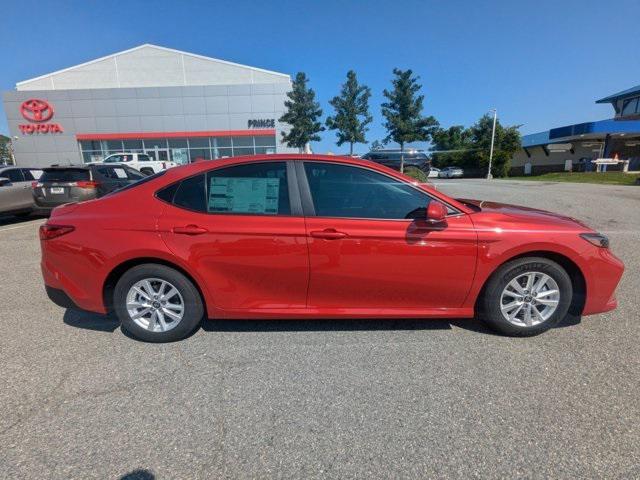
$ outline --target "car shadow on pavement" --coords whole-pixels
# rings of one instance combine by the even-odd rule
[[[10,215],[0,215],[0,227],[13,225],[23,223],[34,220],[47,218],[45,217],[47,216],[38,214],[33,214],[16,216]]]
[[[308,319],[286,320],[282,319],[240,320],[213,319],[202,321],[201,329],[207,332],[279,332],[328,331],[375,331],[396,330],[400,331],[415,330],[451,330],[453,326],[469,331],[496,336],[502,335],[492,330],[481,321],[474,319],[452,319],[448,320],[440,319]],[[66,309],[62,322],[72,327],[103,332],[113,332],[120,327],[120,322],[114,314],[105,315],[73,309]],[[581,322],[581,316],[569,315],[554,328],[562,328],[576,325]],[[130,336],[128,332],[122,331],[126,336]]]
[[[120,327],[120,321],[116,318],[115,314],[104,315],[75,309],[67,309],[64,314],[63,318],[63,322],[68,325],[73,327],[90,330],[106,332],[113,332]]]

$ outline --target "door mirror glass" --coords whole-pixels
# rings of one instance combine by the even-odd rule
[[[9,178],[4,177],[0,177],[0,186],[2,186],[9,185],[11,182]]]
[[[442,203],[436,200],[429,201],[427,208],[426,219],[429,223],[438,224],[444,222],[446,218],[447,212],[447,207]]]

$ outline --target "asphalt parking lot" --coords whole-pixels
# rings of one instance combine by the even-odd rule
[[[618,291],[619,309],[607,314],[570,320],[541,336],[522,340],[495,335],[475,321],[211,321],[186,341],[161,345],[139,343],[122,334],[115,320],[88,313],[61,310],[47,299],[40,279],[37,228],[42,220],[0,221],[2,332],[0,338],[0,478],[118,478],[136,472],[128,478],[640,478],[640,220],[640,188],[510,181],[437,180],[439,189],[455,196],[496,200],[551,210],[575,216],[610,235],[614,252],[625,262],[627,270]]]

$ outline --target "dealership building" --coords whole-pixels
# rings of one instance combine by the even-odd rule
[[[51,166],[96,161],[117,152],[144,152],[161,161],[174,161],[181,164],[200,159],[214,159],[237,155],[295,152],[281,142],[281,135],[288,127],[278,121],[284,112],[286,93],[292,88],[289,75],[152,45],[146,44],[141,46],[17,83],[15,90],[3,92],[3,102],[13,146],[16,163],[22,166]]]
[[[598,159],[611,159],[628,160],[628,171],[640,171],[640,85],[634,87],[597,100],[596,103],[611,104],[614,111],[614,117],[604,120],[563,126],[542,132],[522,136],[522,149],[513,157],[511,173],[515,175],[543,173],[568,170],[596,170],[592,161]],[[625,167],[621,163],[616,165],[607,165],[607,170],[621,170]]]

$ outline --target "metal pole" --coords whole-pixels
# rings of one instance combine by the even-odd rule
[[[486,178],[489,180],[493,179],[491,171],[492,165],[492,160],[494,148],[495,134],[497,115],[497,109],[493,109],[494,114],[493,123],[491,143],[490,150],[489,164],[487,176]]]

